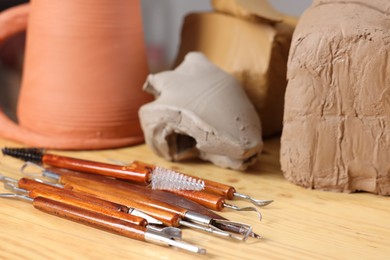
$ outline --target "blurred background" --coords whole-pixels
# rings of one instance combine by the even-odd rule
[[[142,0],[143,15],[144,19],[145,36],[149,51],[149,63],[153,70],[159,70],[163,68],[169,68],[175,58],[178,47],[182,21],[185,15],[192,12],[211,11],[210,0]],[[284,13],[296,16],[299,16],[305,9],[309,7],[313,0],[268,0],[275,8]]]
[[[211,11],[210,0],[141,0],[146,43],[147,45],[149,66],[152,72],[158,71],[170,68],[176,55],[178,48],[182,21],[185,15],[191,12]],[[16,113],[15,113],[22,69],[22,65],[25,34],[20,34],[7,42],[0,46],[0,106],[12,119],[16,120]],[[283,12],[291,15],[298,16],[311,4],[312,0],[268,0],[274,7]],[[18,4],[28,2],[25,0],[0,0],[0,11]]]

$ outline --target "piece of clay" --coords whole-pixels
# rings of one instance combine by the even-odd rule
[[[226,72],[235,76],[240,82],[259,115],[262,123],[263,136],[269,136],[281,132],[282,126],[284,95],[287,83],[286,78],[288,52],[294,27],[288,23],[283,22],[274,24],[267,22],[255,22],[228,14],[215,12],[211,13],[193,13],[185,17],[182,29],[181,42],[176,64],[180,64],[187,53],[193,51],[198,51],[203,53],[215,64]]]
[[[365,1],[317,0],[302,16],[295,31],[289,58],[288,71],[289,82],[287,87],[284,120],[284,128],[281,143],[281,164],[286,178],[294,183],[310,188],[348,192],[365,191],[385,195],[390,195],[390,75],[389,71],[390,39],[390,2],[386,0]]]
[[[138,116],[138,110],[141,105],[151,100],[141,88],[148,74],[143,32],[140,1],[120,1],[113,6],[111,0],[57,1],[48,0],[34,0],[28,5],[19,6],[1,13],[0,18],[0,44],[18,32],[27,28],[27,40],[21,88],[18,103],[18,123],[13,122],[0,112],[0,137],[15,140],[31,146],[60,149],[98,149],[132,145],[142,143],[144,139]]]
[[[156,100],[141,107],[139,114],[146,141],[153,151],[168,160],[180,160],[195,157],[210,161],[219,166],[242,170],[255,162],[262,148],[261,127],[257,113],[236,79],[232,76],[224,72],[213,64],[202,53],[189,53],[182,64],[173,71],[168,71],[148,76],[144,89],[155,96]]]

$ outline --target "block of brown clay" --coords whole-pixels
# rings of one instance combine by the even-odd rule
[[[176,161],[196,157],[210,161],[219,166],[233,169],[244,170],[256,161],[262,147],[261,126],[257,113],[237,80],[232,76],[223,71],[213,64],[202,53],[189,53],[182,64],[172,71],[163,72],[153,75],[149,75],[144,86],[146,91],[155,95],[156,100],[141,107],[139,114],[146,142],[154,152],[168,160]]]
[[[282,125],[284,96],[286,84],[287,57],[293,30],[293,26],[283,23],[275,24],[254,22],[227,14],[217,13],[194,13],[185,17],[182,29],[181,42],[176,64],[181,63],[185,55],[191,51],[198,51],[203,53],[215,64],[226,72],[235,76],[240,82],[259,115],[262,123],[263,136],[269,136],[281,131]]]
[[[390,195],[390,75],[389,71],[390,39],[390,23],[388,19],[390,12],[390,2],[385,0],[367,1],[360,0],[354,1],[323,0],[314,2],[311,8],[307,10],[301,18],[294,34],[288,65],[288,76],[289,82],[287,87],[284,120],[284,126],[281,143],[281,164],[285,177],[292,182],[309,188],[347,192],[364,191],[385,195]]]

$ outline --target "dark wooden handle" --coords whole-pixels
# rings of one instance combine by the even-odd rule
[[[179,190],[175,190],[173,191],[169,191],[171,192],[196,202],[208,208],[213,210],[220,211],[224,208],[225,201],[224,198],[218,195],[212,194],[208,192],[204,191],[195,191]]]
[[[163,222],[165,225],[177,227],[180,225],[181,216],[185,214],[186,210],[149,198],[146,196],[137,193],[129,189],[125,189],[122,187],[118,187],[112,184],[92,179],[88,179],[77,176],[66,175],[61,177],[61,183],[65,185],[65,187],[79,192],[83,192],[100,198],[124,205],[128,207],[135,208]]]
[[[23,178],[19,180],[18,185],[19,187],[30,191],[28,196],[32,198],[42,197],[46,198],[92,211],[111,216],[111,217],[118,218],[133,224],[145,227],[148,224],[146,220],[140,217],[131,215],[127,213],[129,209],[128,207],[112,202],[104,200],[94,197],[82,194],[66,189],[55,187],[32,180],[27,178]]]
[[[66,219],[70,220],[92,227],[138,240],[144,241],[144,238],[146,229],[143,227],[128,223],[128,222],[109,216],[84,209],[46,198],[40,197],[36,197],[33,202],[34,207],[44,212]]]
[[[92,161],[50,154],[45,154],[42,158],[43,163],[52,166],[72,170],[101,175],[142,183],[149,183],[151,171],[144,165],[142,167],[138,167],[137,164],[131,164],[127,166],[124,166]]]

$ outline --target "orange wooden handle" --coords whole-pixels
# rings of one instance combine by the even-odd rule
[[[43,163],[52,166],[72,170],[101,175],[142,183],[150,183],[150,178],[151,172],[146,166],[139,167],[135,164],[124,166],[92,161],[50,154],[44,154],[42,158]]]
[[[92,179],[97,181],[102,182],[115,187],[127,190],[129,189],[135,192],[140,193],[152,199],[158,200],[182,208],[182,212],[184,215],[186,210],[196,212],[214,219],[227,219],[223,217],[201,205],[198,203],[179,195],[166,191],[158,190],[154,190],[148,187],[143,185],[139,185],[125,181],[92,174],[82,173],[66,170],[55,168],[49,168],[48,170],[59,175],[64,176],[69,175],[74,176],[78,176],[87,179]]]
[[[205,191],[219,195],[222,195],[226,199],[232,200],[234,197],[234,193],[236,193],[236,189],[232,186],[213,181],[205,179],[202,178],[205,184]],[[154,165],[138,161],[134,161],[130,166],[132,166],[136,169],[139,170],[143,169],[152,172],[153,170],[156,166]],[[195,176],[187,175],[197,179],[202,179],[200,178]]]
[[[75,206],[66,204],[46,198],[40,197],[36,197],[33,202],[34,207],[44,212],[66,219],[70,220],[89,226],[113,233],[128,237],[134,239],[144,241],[144,238],[146,230],[145,227],[138,226],[127,222],[123,220],[99,213],[80,208]]]
[[[32,180],[27,178],[23,178],[19,180],[18,185],[19,187],[30,191],[28,196],[32,198],[42,197],[78,207],[114,217],[114,218],[118,218],[128,222],[132,224],[139,225],[144,227],[148,224],[146,220],[140,217],[136,216],[126,213],[129,209],[128,207],[112,202],[104,200],[94,197],[82,194],[65,189],[55,187]]]
[[[205,191],[219,195],[222,195],[226,199],[232,200],[234,197],[234,192],[235,194],[236,190],[234,187],[217,182],[205,179],[202,179],[204,181],[205,185]],[[135,161],[131,164],[133,165],[137,168],[140,169],[144,168],[150,170],[150,172],[152,172],[155,166],[151,164],[144,163],[139,161]],[[201,179],[201,178],[195,176],[187,175],[197,179]]]
[[[174,191],[169,191],[171,192],[196,202],[208,208],[213,210],[220,211],[224,208],[225,201],[223,197],[204,191],[198,191],[178,190],[172,190]]]
[[[234,194],[236,191],[234,187],[220,183],[209,180],[207,180],[203,179],[205,183],[205,191],[212,193],[213,193],[224,196],[224,198],[231,200],[234,198]]]
[[[61,183],[65,185],[65,188],[73,189],[73,190],[86,193],[107,200],[138,209],[151,216],[161,221],[166,225],[171,226],[178,227],[181,219],[181,209],[165,203],[151,199],[128,189],[124,189],[113,185],[92,179],[88,179],[77,176],[66,175],[61,177]]]

